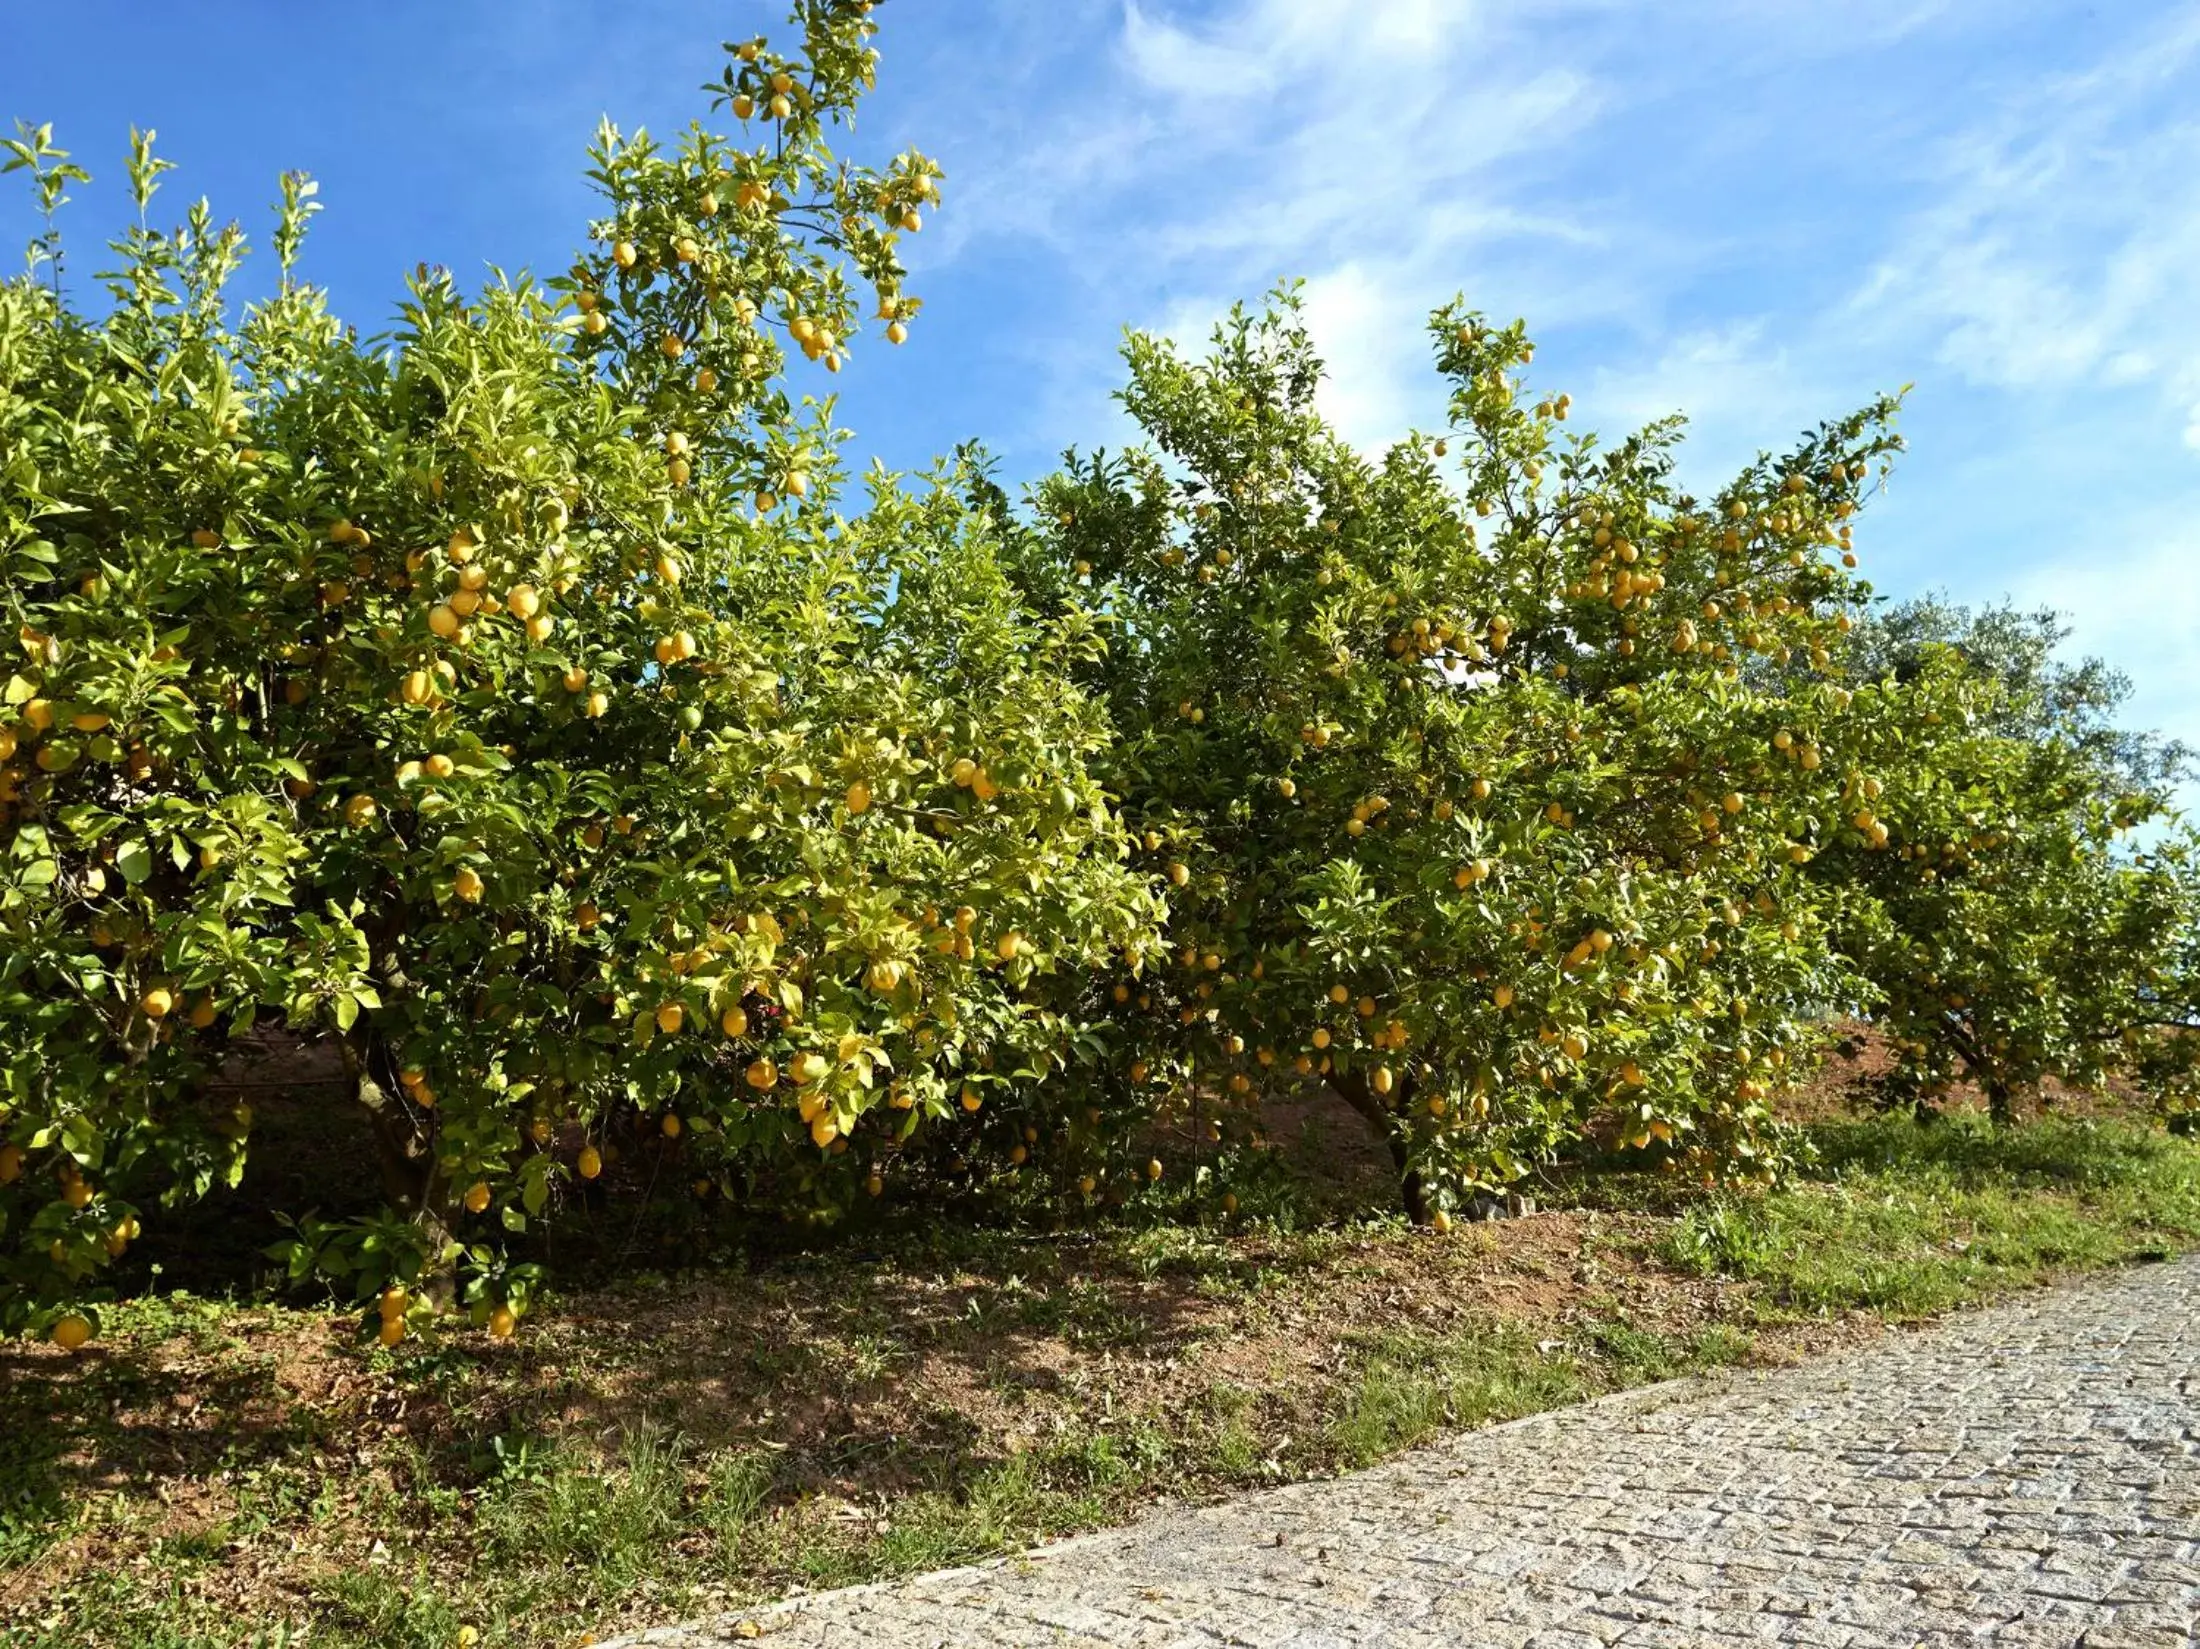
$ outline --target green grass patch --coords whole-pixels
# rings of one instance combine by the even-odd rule
[[[1344,1465],[1366,1466],[1450,1430],[1476,1427],[1578,1402],[1596,1388],[1580,1360],[1563,1348],[1541,1349],[1532,1331],[1508,1324],[1494,1324],[1467,1333],[1443,1336],[1388,1334],[1370,1344],[1353,1383],[1327,1430],[1328,1440]]]
[[[2200,1144],[2130,1123],[2049,1120],[2001,1132],[1982,1120],[1958,1116],[1927,1124],[1892,1116],[1820,1129],[1818,1177],[1772,1193],[1710,1199],[1686,1209],[1663,1240],[1662,1257],[1681,1268],[1756,1283],[1762,1311],[1771,1315],[1866,1309],[1899,1319],[1929,1315],[2071,1271],[2168,1256],[2200,1241]]]

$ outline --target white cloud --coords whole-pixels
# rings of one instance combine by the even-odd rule
[[[1422,327],[1429,309],[1449,298],[1494,249],[1524,244],[1599,245],[1598,231],[1551,207],[1528,207],[1501,174],[1510,162],[1562,143],[1594,115],[1594,89],[1584,76],[1545,60],[1520,57],[1493,35],[1485,6],[1452,0],[1242,0],[1194,20],[1156,0],[1130,0],[1114,39],[1123,78],[981,163],[980,206],[1007,236],[1035,236],[1056,247],[1090,291],[1107,294],[1125,318],[1197,347],[1233,299],[1254,299],[1284,277],[1305,277],[1310,327],[1334,374],[1323,401],[1355,441],[1389,441],[1442,405]],[[992,238],[982,225],[971,230],[971,245]]]
[[[1439,59],[1466,33],[1477,7],[1454,0],[1252,0],[1218,25],[1198,30],[1130,0],[1125,9],[1121,48],[1132,73],[1147,87],[1197,101],[1235,102],[1265,96],[1330,73],[1373,64],[1390,65],[1404,58]]]
[[[1306,281],[1302,294],[1307,327],[1330,370],[1317,395],[1317,407],[1348,441],[1371,453],[1404,437],[1409,423],[1433,423],[1432,413],[1441,411],[1443,392],[1431,367],[1429,346],[1418,307],[1371,266],[1354,260]]]
[[[1937,199],[1914,217],[1851,301],[1850,315],[1913,338],[1933,337],[1935,358],[1977,384],[2023,391],[2150,382],[2171,402],[2189,404],[2200,382],[2200,121],[2191,116],[2200,48],[2200,7],[2188,6],[2085,71],[2042,78],[1945,143],[1933,176]]]

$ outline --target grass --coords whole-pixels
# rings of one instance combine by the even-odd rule
[[[2162,1256],[2200,1243],[2200,1146],[2125,1121],[2041,1122],[2007,1134],[1955,1117],[1821,1124],[1814,1177],[1767,1195],[1686,1197],[1653,1175],[1608,1174],[1579,1191],[1599,1206],[1430,1236],[1385,1215],[1293,1212],[1279,1186],[1262,1221],[1124,1226],[1049,1238],[953,1226],[682,1276],[635,1276],[558,1301],[509,1346],[462,1334],[394,1357],[361,1342],[354,1318],[249,1300],[151,1296],[115,1309],[96,1351],[72,1361],[41,1346],[0,1346],[0,1639],[24,1649],[449,1648],[471,1627],[482,1645],[558,1646],[684,1615],[750,1609],[775,1596],[957,1564],[1124,1519],[1161,1498],[1200,1499],[1372,1463],[1437,1436],[1724,1364],[1785,1359],[2072,1271]]]
[[[1703,1202],[1685,1211],[1661,1245],[1661,1256],[1679,1268],[1755,1283],[1760,1317],[1865,1310],[1903,1319],[1931,1315],[2063,1272],[2163,1257],[2200,1242],[2200,1174],[2190,1142],[2122,1123],[2046,1120],[2002,1134],[1976,1118],[1956,1115],[1928,1127],[1889,1117],[1820,1130],[1821,1178],[1770,1195]]]

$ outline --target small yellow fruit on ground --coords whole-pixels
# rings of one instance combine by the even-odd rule
[[[488,1323],[490,1334],[499,1339],[509,1339],[516,1330],[517,1318],[514,1312],[507,1306],[499,1306],[491,1313]]]
[[[90,1321],[80,1314],[70,1313],[56,1320],[48,1333],[51,1342],[65,1351],[72,1353],[82,1348],[92,1338],[93,1330]]]
[[[593,1145],[582,1148],[575,1163],[577,1171],[583,1179],[592,1180],[600,1175],[603,1165],[601,1154]]]
[[[1438,1208],[1431,1217],[1431,1224],[1434,1230],[1440,1235],[1448,1234],[1452,1228],[1452,1219],[1447,1211]]]

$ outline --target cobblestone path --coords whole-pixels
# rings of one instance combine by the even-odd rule
[[[1782,1643],[1828,1646],[2013,1645],[2128,1649],[2200,1643],[2200,1257],[2040,1293],[1800,1368],[1661,1386],[1462,1437],[1364,1473],[1267,1492],[1211,1508],[1161,1512],[1127,1529],[1062,1543],[1006,1562],[796,1600],[775,1611],[649,1633],[633,1642],[693,1649],[761,1637],[770,1649],[958,1649],[1257,1646],[1261,1649],[1584,1649]]]

